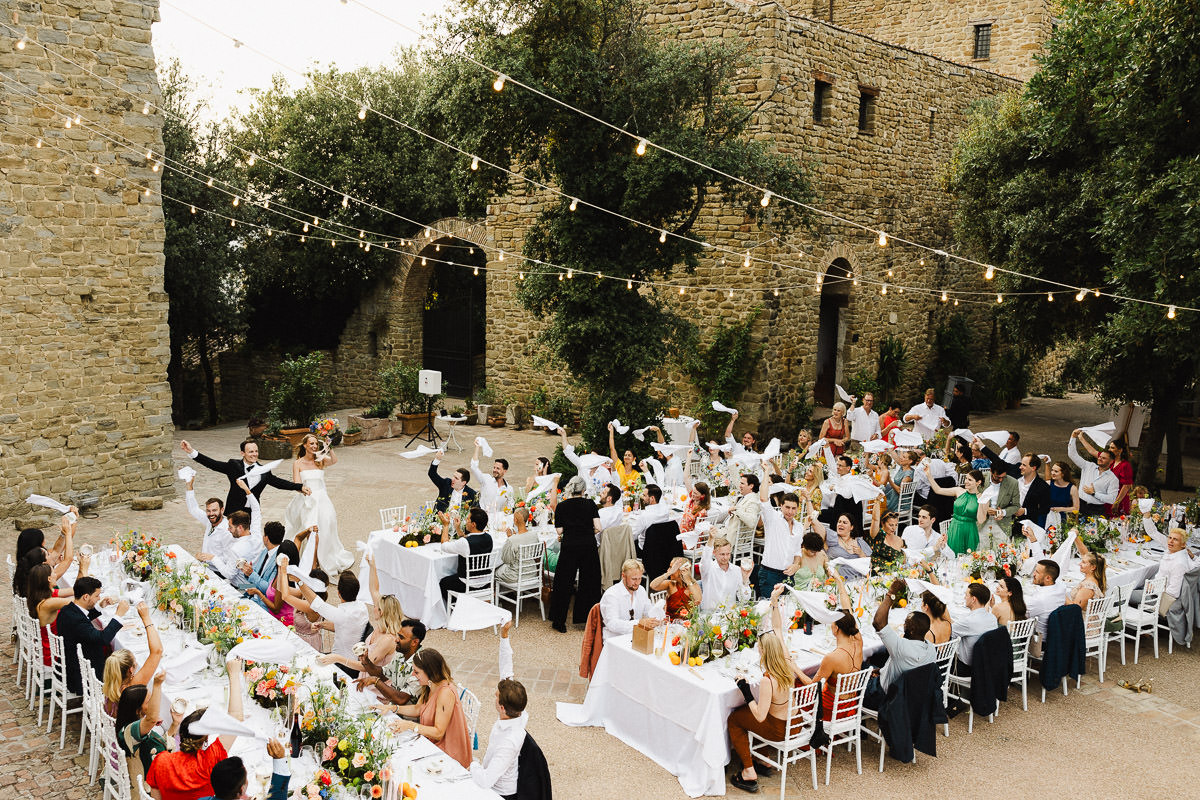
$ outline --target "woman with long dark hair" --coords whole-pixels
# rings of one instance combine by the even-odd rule
[[[999,625],[1006,625],[1010,622],[1023,620],[1027,618],[1027,611],[1023,595],[1023,586],[1017,578],[1005,575],[996,585],[992,595],[992,612],[996,617]]]
[[[397,713],[404,718],[391,724],[391,731],[396,732],[410,730],[425,737],[469,770],[472,758],[472,750],[467,722],[460,700],[460,691],[453,682],[450,669],[440,652],[429,648],[420,648],[412,658],[413,674],[421,688],[414,703],[397,709]]]

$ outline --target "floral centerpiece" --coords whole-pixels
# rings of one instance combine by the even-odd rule
[[[1078,537],[1091,552],[1102,553],[1115,549],[1123,535],[1122,527],[1118,524],[1102,517],[1094,517],[1089,519],[1082,520],[1075,529]]]
[[[432,542],[435,538],[434,533],[434,527],[440,525],[433,502],[426,502],[418,509],[404,518],[393,527],[393,531],[400,534],[399,544],[405,547],[414,547]]]
[[[123,534],[119,534],[110,540],[110,544],[116,546],[122,554],[122,567],[129,576],[140,581],[148,581],[157,570],[162,570],[167,566],[168,556],[165,549],[156,537],[131,530]],[[170,558],[174,558],[173,553]]]
[[[213,644],[218,652],[225,656],[236,645],[250,638],[270,638],[248,624],[245,619],[245,615],[249,608],[239,603],[229,603],[218,598],[214,598],[201,602],[198,612],[198,638],[201,643]]]
[[[370,798],[382,798],[385,782],[384,772],[393,751],[385,745],[386,739],[375,735],[374,726],[376,719],[375,715],[365,715],[347,721],[338,735],[330,735],[325,741],[320,754],[321,766],[341,778],[342,784],[361,794],[364,787],[368,789]]]
[[[292,666],[275,664],[256,665],[252,662],[247,662],[249,669],[246,674],[247,688],[252,699],[265,708],[275,708],[286,705],[296,693],[298,686],[304,675],[302,671],[296,671]]]
[[[153,575],[156,607],[161,611],[177,615],[186,624],[195,624],[200,605],[206,597],[216,595],[216,588],[210,584],[211,574],[202,564],[195,562],[180,568],[175,568],[175,554],[168,551],[164,568]]]
[[[996,548],[988,550],[968,551],[966,561],[963,567],[964,571],[976,580],[980,580],[991,575],[996,578],[1016,576],[1023,561],[1022,553],[1015,545],[1008,543],[1000,543]]]
[[[301,715],[301,732],[303,745],[324,748],[328,739],[341,729],[350,717],[346,702],[349,684],[343,684],[339,687],[324,681],[306,684],[308,691],[303,703],[303,711]]]
[[[731,493],[734,479],[737,474],[736,465],[732,465],[723,458],[718,458],[716,464],[712,463],[711,459],[703,459],[699,462],[701,479],[709,485],[712,496],[717,497],[727,496]]]

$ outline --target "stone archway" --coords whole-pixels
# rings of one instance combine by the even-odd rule
[[[444,218],[430,223],[396,252],[390,273],[363,301],[348,321],[337,350],[339,395],[348,401],[370,403],[375,399],[378,370],[399,360],[424,367],[426,302],[431,280],[440,268],[467,263],[482,268],[487,263],[487,253],[494,250],[493,238],[483,220],[456,218]],[[471,364],[471,372],[477,375],[484,365]],[[480,280],[487,280],[481,268]]]
[[[850,299],[853,277],[853,269],[847,257],[848,252],[827,255],[833,256],[822,278],[814,392],[815,402],[827,406],[836,401],[834,385],[844,382],[843,370],[844,362],[843,353],[846,334],[847,316],[846,312]]]

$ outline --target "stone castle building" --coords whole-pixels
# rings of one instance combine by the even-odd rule
[[[6,0],[0,8],[0,95],[0,516],[18,521],[48,517],[23,503],[30,493],[46,494],[67,503],[92,494],[104,502],[126,500],[135,495],[172,495],[170,389],[165,377],[168,354],[167,298],[163,291],[164,227],[158,176],[144,156],[147,150],[162,153],[161,118],[120,90],[157,98],[159,93],[150,30],[158,15],[158,0],[46,0],[37,3]],[[88,128],[91,123],[113,132],[128,144],[120,148]]]
[[[760,2],[730,0],[654,0],[647,21],[684,39],[723,38],[744,43],[748,63],[733,87],[749,106],[773,95],[773,101],[754,117],[748,133],[804,160],[820,206],[869,229],[819,217],[816,230],[777,243],[722,198],[713,195],[692,232],[717,248],[686,281],[690,291],[671,298],[683,315],[707,328],[744,319],[754,305],[764,308],[753,329],[766,350],[751,386],[738,402],[749,421],[768,419],[806,397],[830,403],[834,387],[862,368],[874,373],[880,339],[892,333],[906,342],[910,367],[903,393],[916,393],[938,321],[952,305],[939,299],[943,287],[987,291],[981,275],[941,256],[893,245],[879,247],[876,232],[950,250],[952,202],[939,180],[975,101],[1015,89],[1032,68],[1032,48],[1045,38],[1043,4],[918,2],[884,3],[880,0]],[[561,200],[527,192],[515,181],[509,194],[491,203],[485,220],[430,220],[431,237],[419,237],[349,322],[328,363],[343,405],[374,401],[374,372],[397,358],[459,374],[460,390],[483,377],[500,398],[524,399],[544,383],[553,391],[570,394],[553,365],[547,365],[535,342],[539,325],[514,299],[520,265],[510,255],[521,251],[525,230],[545,204]],[[433,347],[446,337],[423,308],[434,265],[421,259],[446,259],[449,251],[462,262],[487,268],[470,300],[486,307],[486,338],[452,361]],[[262,408],[261,377],[278,358],[258,356],[251,361],[231,356],[222,359],[222,380],[233,383],[240,407],[223,402],[223,413],[234,418]],[[667,366],[649,380],[652,392],[685,408],[695,399],[687,382]],[[991,24],[992,48],[987,58],[971,58],[975,24]],[[755,255],[750,268],[715,254],[724,249]],[[749,298],[704,287],[762,287]],[[482,248],[469,260],[468,244]],[[437,252],[449,244],[461,249]]]

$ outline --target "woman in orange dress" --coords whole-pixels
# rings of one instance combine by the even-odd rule
[[[416,719],[402,719],[391,724],[391,731],[396,732],[410,730],[424,736],[465,768],[469,769],[472,759],[472,751],[469,727],[460,701],[459,690],[452,680],[450,669],[439,651],[422,647],[412,658],[413,674],[421,688],[415,703],[396,709],[401,716]]]
[[[846,406],[840,401],[832,406],[832,415],[824,421],[819,434],[819,438],[825,439],[834,456],[842,455],[850,438],[849,424],[846,418]]]
[[[694,580],[692,563],[685,557],[675,557],[671,562],[667,572],[650,582],[650,591],[667,591],[665,607],[668,620],[688,619],[693,608],[699,607],[702,595],[700,585]]]
[[[686,533],[691,532],[695,527],[697,522],[706,518],[710,508],[711,500],[711,493],[708,484],[702,481],[692,483],[690,475],[685,474],[685,480],[688,487],[689,497],[679,524],[681,532]]]

